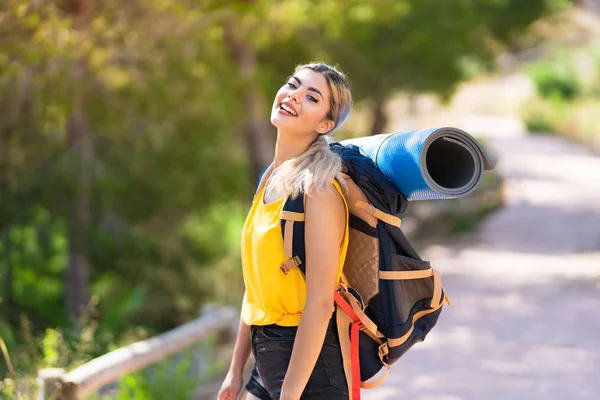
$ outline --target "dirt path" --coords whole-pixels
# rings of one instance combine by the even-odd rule
[[[600,400],[600,234],[600,159],[581,146],[556,137],[524,134],[518,121],[502,118],[472,118],[456,123],[472,133],[487,136],[489,149],[498,156],[497,169],[506,179],[506,206],[487,219],[477,231],[454,239],[447,244],[431,246],[423,255],[442,271],[452,306],[445,309],[436,328],[423,343],[416,346],[394,365],[389,377],[380,388],[363,392],[363,398],[369,400],[403,399],[418,400],[516,400],[543,399]]]
[[[388,378],[378,389],[362,391],[362,399],[370,400],[600,400],[600,233],[600,158],[583,147],[558,137],[526,134],[521,121],[514,117],[484,117],[490,113],[518,116],[520,104],[530,96],[533,90],[530,82],[522,76],[514,75],[468,85],[455,96],[452,109],[441,110],[427,99],[420,104],[421,117],[411,120],[401,113],[402,99],[390,103],[390,133],[434,126],[457,126],[476,136],[487,138],[487,149],[497,157],[496,168],[505,178],[505,206],[483,222],[475,232],[450,239],[448,243],[432,245],[422,255],[441,271],[452,305],[444,310],[437,326],[424,343],[417,345],[395,364]]]

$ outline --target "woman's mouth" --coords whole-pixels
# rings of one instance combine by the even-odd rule
[[[282,103],[278,108],[278,112],[283,115],[297,117],[297,113],[292,109],[288,106],[286,104]]]

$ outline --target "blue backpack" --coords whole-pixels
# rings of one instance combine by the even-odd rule
[[[351,400],[360,400],[360,387],[367,389],[376,387],[383,381],[392,364],[416,343],[423,341],[438,320],[444,302],[449,303],[441,284],[440,273],[431,267],[430,263],[421,259],[400,228],[401,222],[398,216],[406,211],[408,201],[376,166],[371,159],[361,154],[357,146],[334,143],[329,147],[342,158],[348,192],[345,197],[349,207],[349,243],[341,281],[335,292],[337,326]],[[304,226],[304,195],[285,201],[281,219],[281,225],[287,259],[281,266],[282,274],[297,266],[304,274],[306,269]],[[373,382],[369,382],[382,368],[386,368],[385,373]]]

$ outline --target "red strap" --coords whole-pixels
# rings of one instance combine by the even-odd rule
[[[352,379],[352,400],[360,400],[360,389],[361,385],[360,370],[359,347],[359,332],[363,325],[359,318],[352,308],[337,291],[335,291],[334,298],[337,305],[352,318],[353,322],[351,328],[351,357]]]
[[[352,390],[353,394],[352,399],[355,400],[360,400],[360,394],[361,380],[360,373],[359,350],[359,330],[362,324],[361,322],[355,322],[352,324],[351,335],[351,353],[352,375]]]
[[[359,322],[360,320],[357,315],[352,308],[351,305],[346,302],[346,301],[337,290],[334,293],[334,297],[335,303],[341,307],[345,313],[351,317],[354,323],[355,322]]]

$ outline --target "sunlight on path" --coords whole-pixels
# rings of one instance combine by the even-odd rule
[[[391,374],[380,388],[363,392],[366,400],[406,399],[415,400],[501,400],[541,399],[600,400],[600,381],[596,376],[600,368],[600,318],[597,311],[600,307],[600,159],[581,146],[556,137],[525,134],[514,120],[495,117],[470,117],[462,120],[461,127],[478,136],[487,137],[487,146],[498,158],[496,168],[506,179],[505,192],[506,206],[484,221],[477,231],[457,238],[443,245],[432,246],[422,255],[441,270],[452,305],[444,310],[438,325],[425,342],[416,346],[394,365]]]

